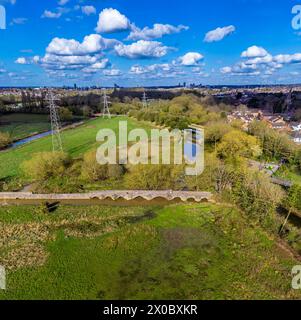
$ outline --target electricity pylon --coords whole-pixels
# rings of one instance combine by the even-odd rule
[[[53,93],[52,90],[49,90],[46,97],[46,101],[48,101],[50,113],[51,126],[52,136],[52,142],[53,152],[59,151],[63,151],[62,139],[61,138],[60,132],[61,128],[59,115],[58,110],[58,108],[55,102],[55,98]]]
[[[284,110],[282,111],[288,112],[290,111],[292,104],[292,97],[293,89],[290,89],[290,90],[286,97],[284,104]]]
[[[143,108],[148,108],[149,105],[146,93],[144,90],[142,101],[142,104]]]
[[[106,90],[103,90],[103,117],[104,119],[107,115],[110,120],[111,118],[111,116],[109,108],[110,101],[109,103],[108,97],[106,93]]]

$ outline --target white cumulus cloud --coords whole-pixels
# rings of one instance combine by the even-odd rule
[[[109,61],[109,59],[104,59],[99,62],[97,62],[88,67],[84,68],[82,71],[85,73],[95,73],[99,71],[100,70],[105,69],[111,65]]]
[[[301,53],[296,53],[294,54],[281,54],[274,57],[275,62],[281,64],[287,64],[300,63],[301,61]]]
[[[132,30],[130,34],[127,39],[128,40],[148,40],[157,39],[169,34],[178,33],[184,30],[188,30],[190,28],[188,27],[183,25],[175,26],[168,24],[154,24],[153,28],[146,27],[142,29],[139,28],[135,26],[132,27]]]
[[[190,52],[179,58],[180,64],[184,66],[194,66],[198,64],[204,57],[203,55],[197,52]]]
[[[118,69],[110,69],[108,70],[104,70],[103,73],[106,77],[107,76],[113,77],[120,76],[122,74],[120,70]]]
[[[23,65],[28,63],[26,59],[27,58],[21,57],[20,57],[16,59],[15,62],[17,64],[22,64]]]
[[[62,13],[60,12],[53,12],[49,10],[45,10],[43,14],[42,13],[42,18],[44,18],[57,19],[61,17]]]
[[[228,66],[221,68],[220,71],[221,73],[226,74],[231,73],[232,72],[232,68]]]
[[[131,25],[130,21],[125,15],[121,14],[118,10],[111,8],[106,8],[99,14],[99,18],[97,26],[95,30],[99,33],[112,33],[124,31],[129,30],[131,29]]]
[[[115,46],[115,52],[116,52],[118,56],[125,57],[131,59],[156,58],[160,58],[166,55],[170,49],[169,47],[165,46],[160,42],[154,41],[149,41],[141,40],[139,41],[129,45],[119,44]]]
[[[268,52],[262,47],[260,47],[255,45],[250,47],[249,47],[246,51],[242,52],[241,57],[245,58],[249,58],[264,57],[268,55]]]
[[[87,56],[60,56],[49,54],[47,54],[40,60],[44,63],[50,64],[73,65],[88,65],[97,63],[99,57],[86,55]]]
[[[51,41],[46,49],[46,53],[44,57],[34,56],[32,62],[39,64],[47,70],[81,70],[86,74],[92,74],[102,69],[104,69],[110,66],[109,58],[104,58],[104,51],[113,48],[119,41],[112,39],[106,39],[97,34],[92,34],[85,37],[82,42],[73,39],[55,38]]]
[[[129,73],[132,74],[140,75],[145,74],[161,71],[162,72],[168,72],[172,71],[173,67],[169,64],[167,63],[163,63],[165,64],[155,64],[146,66],[134,65],[131,67]]]
[[[214,30],[208,32],[205,36],[204,42],[213,42],[220,41],[235,31],[235,26],[231,25],[229,26],[223,27],[219,27]]]
[[[92,34],[85,37],[82,43],[78,41],[73,39],[55,38],[51,41],[46,50],[49,53],[59,55],[81,55],[92,54],[100,52],[100,51],[112,48],[120,42],[116,41],[118,40],[106,39],[101,36],[97,34]]]
[[[82,8],[81,8],[83,13],[86,15],[96,14],[96,8],[94,6],[88,5],[86,6],[82,6]]]

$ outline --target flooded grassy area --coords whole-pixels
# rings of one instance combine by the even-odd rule
[[[7,292],[0,292],[0,299],[243,299],[300,298],[297,292],[291,290],[291,267],[298,263],[258,226],[249,224],[236,209],[209,204],[188,204],[163,207],[154,206],[150,207],[62,206],[52,213],[46,213],[43,207],[20,206],[0,207],[0,264],[5,265],[7,269]]]

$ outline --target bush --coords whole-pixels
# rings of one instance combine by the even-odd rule
[[[64,108],[60,108],[59,112],[60,118],[62,121],[68,121],[72,120],[73,116],[72,112],[67,108],[63,107]]]
[[[129,104],[118,103],[114,103],[111,108],[111,112],[114,114],[120,115],[124,115],[128,114],[131,109],[133,106]]]
[[[47,193],[77,193],[82,191],[83,190],[79,180],[69,176],[70,175],[65,175],[63,176],[52,177],[45,181],[41,181],[34,187],[33,191]]]
[[[232,130],[231,126],[225,122],[223,121],[219,121],[215,122],[209,122],[205,129],[205,139],[206,143],[212,144],[216,146],[217,143],[220,142],[223,137]]]
[[[181,189],[183,185],[184,179],[184,171],[182,166],[178,165],[137,165],[129,168],[129,173],[125,177],[125,185],[130,189],[150,190],[154,190]]]
[[[98,164],[96,158],[96,152],[92,151],[85,154],[84,157],[82,166],[81,171],[81,175],[84,180],[93,181],[102,180],[106,179],[107,170],[106,166]]]
[[[93,113],[93,110],[88,106],[84,106],[82,110],[83,115],[85,118],[89,118]]]
[[[124,175],[125,171],[123,166],[117,164],[115,165],[107,165],[107,178],[112,179],[118,179],[122,177]]]
[[[290,189],[286,198],[284,202],[284,206],[287,210],[298,211],[296,212],[301,212],[301,186],[297,185],[293,185]]]
[[[203,191],[218,192],[216,193],[221,194],[226,190],[231,188],[233,181],[234,172],[234,168],[230,165],[225,163],[216,157],[215,153],[205,153],[205,163],[206,163],[204,172],[199,176],[187,176],[186,179],[187,184],[190,190]]]
[[[40,153],[36,153],[31,160],[27,160],[22,164],[22,168],[25,175],[30,178],[36,180],[46,180],[50,178],[62,176],[65,173],[66,169],[70,164],[70,160],[69,156],[65,153],[61,152],[42,152]]]
[[[10,146],[11,141],[10,136],[9,134],[4,132],[0,132],[0,149],[7,147],[9,144]]]
[[[293,161],[295,156],[297,147],[295,143],[284,133],[280,133],[270,128],[269,128],[267,124],[261,121],[253,121],[249,127],[249,133],[257,137],[258,137],[261,143],[264,154],[270,159],[283,159],[287,161]]]
[[[261,173],[249,171],[250,172],[241,173],[237,175],[237,180],[233,183],[232,194],[233,198],[236,204],[241,208],[249,215],[261,222],[265,222],[274,215],[275,212],[278,205],[280,205],[284,197],[284,193],[280,187],[272,184],[269,177]]]
[[[117,164],[113,165],[100,165],[97,161],[96,156],[96,152],[94,151],[90,151],[84,155],[84,157],[81,169],[81,175],[84,180],[91,181],[91,182],[96,181],[110,179],[117,179],[121,177],[124,173],[124,168],[120,165]]]

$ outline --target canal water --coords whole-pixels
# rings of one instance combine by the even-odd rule
[[[42,138],[48,136],[52,134],[52,131],[48,131],[46,132],[29,137],[15,142],[15,143],[12,144],[10,148],[15,148],[21,146],[25,144]]]

